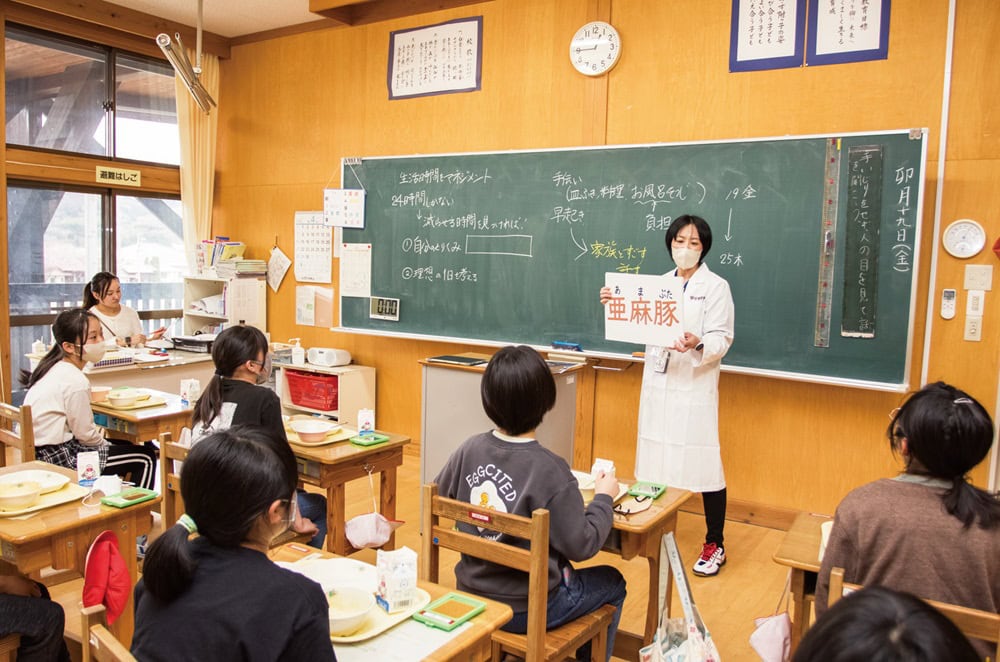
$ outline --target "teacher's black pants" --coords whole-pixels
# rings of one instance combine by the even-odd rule
[[[722,548],[724,539],[723,533],[726,514],[727,492],[725,487],[721,490],[713,492],[703,492],[702,495],[707,529],[706,538],[706,543],[715,543]]]

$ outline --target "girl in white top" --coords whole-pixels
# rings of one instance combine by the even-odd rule
[[[148,336],[144,335],[138,313],[133,309],[120,303],[122,294],[119,278],[109,272],[99,272],[84,287],[84,298],[83,307],[96,316],[106,332],[106,335],[110,335],[118,346],[141,346],[148,340],[158,339],[164,334],[165,327],[156,330]]]
[[[99,474],[120,475],[142,487],[152,489],[155,477],[156,454],[154,449],[124,441],[106,440],[102,429],[95,424],[91,407],[90,384],[83,370],[87,362],[97,362],[103,357],[106,347],[99,320],[83,308],[60,312],[52,327],[54,341],[53,346],[30,375],[25,373],[21,379],[28,388],[24,404],[31,406],[37,459],[76,470],[78,453],[85,451],[97,451],[99,455]]]

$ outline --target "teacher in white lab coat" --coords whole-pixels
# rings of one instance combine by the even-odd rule
[[[721,458],[718,425],[718,388],[720,363],[734,339],[734,306],[728,282],[712,272],[704,261],[712,245],[712,231],[704,219],[693,215],[682,215],[673,221],[665,234],[666,247],[676,265],[675,274],[684,280],[683,318],[684,334],[673,346],[647,346],[639,406],[638,435],[635,472],[637,478],[702,493],[707,531],[702,551],[692,570],[696,575],[710,576],[717,574],[726,561],[723,533],[726,509],[726,485]],[[602,288],[600,295],[601,303],[606,304],[611,298],[610,289]]]

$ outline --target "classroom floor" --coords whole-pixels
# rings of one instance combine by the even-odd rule
[[[689,570],[703,543],[704,521],[701,516],[681,512],[678,519],[677,539],[695,602],[718,647],[721,658],[727,662],[760,660],[749,646],[748,639],[753,629],[753,618],[773,613],[785,583],[786,569],[772,561],[785,532],[732,521],[726,523],[727,562],[717,577],[707,578],[697,577]],[[420,552],[419,517],[419,457],[407,454],[398,474],[397,518],[407,522],[396,533],[397,546],[405,545]],[[620,557],[602,552],[595,559],[578,565],[610,564],[619,568],[626,577],[629,589],[621,622],[621,628],[636,632],[642,631],[648,571],[648,563],[640,558],[625,563]],[[369,511],[372,503],[367,481],[353,481],[347,488],[348,517]],[[354,557],[374,563],[375,550],[364,550]],[[681,616],[681,608],[675,591],[671,608],[673,616]],[[454,583],[453,575],[442,571],[442,583]],[[458,558],[453,554],[451,564]]]

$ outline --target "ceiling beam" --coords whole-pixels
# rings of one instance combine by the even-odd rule
[[[100,0],[5,0],[8,20],[17,21],[18,7],[39,10],[85,23],[100,26],[105,29],[141,38],[147,38],[155,50],[159,51],[153,41],[158,33],[180,33],[187,46],[195,44],[196,28]],[[224,58],[230,57],[230,40],[214,33],[203,32],[203,51]],[[53,29],[45,25],[32,24],[37,27]],[[25,12],[29,17],[33,12]]]
[[[445,10],[473,4],[480,4],[485,0],[309,0],[310,11],[342,24],[356,26],[431,12]]]

